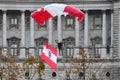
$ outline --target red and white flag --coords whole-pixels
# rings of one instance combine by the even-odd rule
[[[57,67],[57,50],[52,46],[47,43],[44,43],[43,46],[43,50],[40,56],[50,67],[56,71]]]

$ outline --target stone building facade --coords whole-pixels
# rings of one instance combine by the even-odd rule
[[[117,64],[118,67],[115,69],[118,69],[120,64],[118,60],[120,59],[120,37],[119,33],[120,27],[120,1],[118,0],[0,0],[0,44],[3,48],[2,54],[6,54],[6,50],[9,54],[18,56],[20,59],[25,58],[29,54],[36,56],[41,52],[42,48],[42,46],[41,48],[43,42],[47,42],[52,45],[56,47],[56,42],[54,41],[62,42],[63,46],[63,53],[61,56],[59,53],[60,59],[66,59],[72,57],[70,56],[76,57],[76,53],[77,49],[81,46],[85,48],[88,52],[89,54],[89,58],[104,60],[104,59],[108,59],[112,60],[113,63],[109,65],[113,66]],[[85,13],[85,20],[80,23],[78,23],[75,17],[70,17],[69,15],[65,15],[57,16],[50,20],[45,23],[45,25],[41,26],[36,23],[32,18],[31,16],[30,16],[33,11],[46,5],[53,3],[61,3],[71,5],[81,10]],[[111,51],[107,51],[107,46],[109,46],[110,50]],[[61,62],[57,65],[63,67]],[[102,80],[107,80],[106,78]],[[61,78],[60,80],[64,78],[60,77]],[[115,80],[119,80],[117,79],[112,79]],[[60,73],[64,72],[64,70]],[[51,79],[46,79],[49,80]]]

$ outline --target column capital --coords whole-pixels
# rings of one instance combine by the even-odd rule
[[[28,11],[33,12],[35,10],[30,10]]]
[[[111,13],[113,13],[115,11],[112,9],[110,9]]]
[[[1,10],[4,12],[5,12],[8,10],[6,9]]]
[[[21,34],[22,32],[21,37],[21,47],[25,47],[25,10],[21,10]]]
[[[106,12],[106,9],[103,9],[100,11],[105,12]]]
[[[3,11],[2,9],[3,13],[5,13],[7,12],[7,9],[4,9]]]
[[[24,13],[26,11],[22,9],[20,11]]]
[[[58,17],[61,17],[63,15],[59,14]]]
[[[82,11],[87,12],[90,10],[86,9]]]
[[[84,46],[87,47],[88,45],[88,11],[86,11],[85,13],[85,17],[84,24],[85,22],[84,29]]]
[[[6,11],[8,10],[4,10],[3,13],[3,47],[7,47],[7,40],[6,42],[7,36],[7,27],[6,22],[7,18]]]
[[[68,14],[69,13],[66,13],[62,14],[66,17]]]

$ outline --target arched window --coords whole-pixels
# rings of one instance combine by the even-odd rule
[[[16,44],[18,47],[20,44],[20,39],[16,37],[12,37],[7,39],[8,42],[8,46],[11,47],[11,45]]]
[[[68,38],[64,38],[63,41],[63,45],[66,46],[74,46],[75,44],[75,39],[72,37],[66,37]]]
[[[42,45],[43,45],[44,42],[48,42],[48,39],[44,37],[40,37],[40,38],[35,39],[36,45],[38,47]]]
[[[19,49],[20,43],[20,39],[16,37],[12,37],[7,39],[9,50],[10,48],[10,54],[13,55],[19,55]]]

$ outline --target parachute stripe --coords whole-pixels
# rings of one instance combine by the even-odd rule
[[[70,16],[74,16],[78,18],[77,20],[80,22],[84,19],[84,13],[80,10],[75,7],[68,5],[64,4],[60,4],[54,3],[55,4],[46,5],[46,6],[36,10],[31,14],[32,18],[34,18],[36,22],[40,24],[40,25],[44,25],[47,20],[52,17],[52,18],[56,16],[61,15],[68,13]]]

